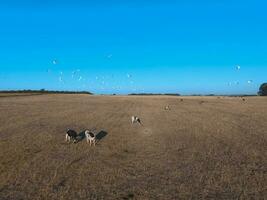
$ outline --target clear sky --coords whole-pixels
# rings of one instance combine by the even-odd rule
[[[267,81],[267,2],[263,0],[240,1],[230,0],[219,1],[213,0],[176,0],[154,1],[140,0],[134,1],[104,0],[89,2],[78,0],[40,1],[36,0],[14,1],[0,1],[0,90],[13,89],[39,89],[43,88],[54,90],[87,90],[96,93],[115,93],[150,92],[192,94],[232,94],[243,93],[252,94],[257,92],[260,84]]]

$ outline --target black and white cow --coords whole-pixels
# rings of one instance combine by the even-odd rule
[[[75,142],[77,141],[77,132],[73,130],[69,129],[68,129],[66,133],[66,142],[70,142],[72,139],[74,143]]]
[[[90,147],[93,143],[94,147],[96,144],[96,136],[92,131],[86,130],[85,133],[87,143],[90,143]]]
[[[140,118],[136,116],[132,116],[131,120],[132,124],[136,123],[140,123],[138,124],[142,125]]]

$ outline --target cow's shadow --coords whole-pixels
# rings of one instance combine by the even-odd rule
[[[106,131],[102,130],[100,131],[96,134],[96,139],[98,142],[104,139],[108,134]]]
[[[77,142],[79,142],[85,139],[85,130],[84,130],[78,134],[76,140],[77,138]]]

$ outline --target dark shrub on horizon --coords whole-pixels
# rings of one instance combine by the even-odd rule
[[[260,86],[259,90],[258,95],[263,96],[267,96],[267,83],[264,83]]]

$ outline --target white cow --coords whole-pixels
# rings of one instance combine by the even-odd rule
[[[96,136],[92,131],[86,130],[85,133],[87,143],[90,143],[90,146],[93,145],[95,146],[96,144]]]
[[[141,124],[142,125],[140,118],[136,116],[132,116],[131,119],[132,124],[137,123]]]
[[[170,106],[165,106],[165,110],[170,110]]]

